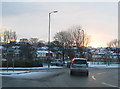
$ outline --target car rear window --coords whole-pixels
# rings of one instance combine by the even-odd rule
[[[54,60],[57,62],[61,62],[61,60]]]
[[[76,60],[75,59],[74,64],[86,64],[86,60]]]

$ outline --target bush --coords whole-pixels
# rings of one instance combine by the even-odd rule
[[[43,67],[43,64],[39,61],[29,61],[31,62],[20,60],[15,60],[14,63],[14,67]],[[8,61],[8,67],[13,67],[13,62],[12,61]],[[2,62],[2,67],[7,67],[7,62]]]

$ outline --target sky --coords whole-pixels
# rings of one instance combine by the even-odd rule
[[[57,9],[58,13],[52,13],[51,16],[51,41],[52,41],[54,36],[57,32],[67,30],[73,26],[74,25],[80,25],[83,29],[85,33],[91,37],[91,43],[88,45],[96,47],[94,46],[106,46],[107,43],[114,39],[118,38],[118,3],[116,2],[2,2],[2,27],[6,27],[11,29],[17,32],[17,36],[18,40],[22,38],[27,38],[36,37],[42,40],[48,41],[48,13],[53,11]]]

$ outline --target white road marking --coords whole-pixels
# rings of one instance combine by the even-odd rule
[[[96,73],[99,75],[107,72],[103,72],[101,73]]]
[[[95,80],[97,79],[93,76],[91,77]]]
[[[113,85],[102,82],[102,84],[113,87],[117,87],[120,88],[120,87]]]

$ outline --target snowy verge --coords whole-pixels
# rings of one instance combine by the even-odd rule
[[[26,69],[24,70],[28,69],[26,70],[34,69],[57,69],[62,68],[64,67],[55,66],[51,66],[48,68],[48,66],[44,66],[42,67],[14,67],[14,69],[19,69],[17,70]],[[1,67],[0,69],[7,69],[7,67]],[[8,69],[13,69],[13,67],[8,67]]]
[[[1,70],[0,72],[0,76],[11,75],[15,75],[13,76],[18,75],[20,74],[21,76],[21,74],[26,75],[24,74],[30,75],[32,73],[33,74],[36,72],[23,71],[15,71],[18,70],[34,70],[39,69],[37,70],[43,69],[60,69],[64,67],[55,66],[51,66],[48,68],[48,66],[43,66],[45,67],[28,67],[30,68],[26,67],[25,68],[21,67],[14,67],[15,72],[14,70],[13,72],[13,67],[8,67],[8,71],[6,71],[7,69],[7,67],[1,67],[0,69],[4,69],[2,70],[4,71]],[[49,72],[45,73],[43,72],[39,72],[40,73],[44,75],[44,74],[47,75],[52,73]],[[38,72],[37,72],[37,73],[38,73]]]
[[[0,75],[14,75],[18,74],[29,73],[29,71],[0,71]]]
[[[111,65],[105,64],[101,64],[103,63],[97,64],[93,64],[92,62],[88,62],[88,67],[97,68],[120,68],[120,64],[109,64]]]
[[[25,73],[24,71],[24,73],[21,71],[17,71],[13,73],[13,71],[8,72],[10,73],[10,75],[8,74],[0,75],[1,76],[5,76],[13,78],[22,79],[28,79],[32,80],[31,79],[33,80],[45,78],[49,77],[47,78],[55,76],[56,75],[61,74],[58,72],[31,72]],[[22,74],[17,74],[17,73],[21,73]]]

